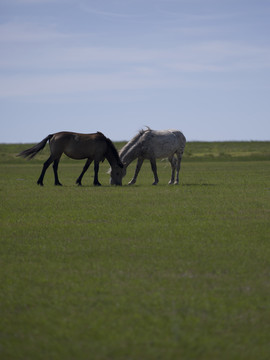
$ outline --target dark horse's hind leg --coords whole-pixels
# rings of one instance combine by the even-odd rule
[[[77,183],[80,187],[82,185],[81,182],[82,179],[85,173],[88,169],[92,161],[91,159],[87,159],[87,160],[84,167],[82,172],[76,181],[76,185]]]
[[[101,185],[98,180],[99,163],[98,161],[95,161],[94,164],[94,169],[95,173],[94,178],[94,185],[97,186],[101,186]]]
[[[57,185],[62,186],[62,185],[59,180],[58,175],[58,166],[60,158],[59,160],[59,158],[55,160],[54,161],[53,167],[55,179],[55,185]]]
[[[44,176],[46,172],[47,169],[53,161],[53,157],[51,155],[44,164],[43,167],[41,174],[37,182],[38,185],[43,186],[43,182]]]

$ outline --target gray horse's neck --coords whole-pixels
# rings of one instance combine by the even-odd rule
[[[121,150],[119,154],[121,160],[126,167],[141,154],[142,140],[142,138],[146,131],[144,130],[140,130],[138,134],[133,137]]]
[[[136,142],[133,146],[123,153],[120,153],[120,158],[125,167],[126,167],[134,160],[140,156],[141,152],[141,144],[139,141],[137,144]]]

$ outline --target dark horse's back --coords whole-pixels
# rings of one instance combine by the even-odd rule
[[[75,159],[80,159],[89,158],[93,160],[99,161],[104,160],[105,154],[107,150],[107,138],[103,134],[99,132],[91,134],[85,134],[70,132],[61,132],[54,134],[50,141],[50,145],[51,153],[64,153],[69,157]]]

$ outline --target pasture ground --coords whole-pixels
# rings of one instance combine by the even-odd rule
[[[52,168],[48,169],[42,189],[36,185],[47,150],[31,162],[13,156],[26,145],[0,145],[0,216],[1,267],[0,284],[1,321],[0,326],[0,359],[111,359],[165,359],[219,359],[268,360],[270,356],[270,249],[269,242],[270,198],[270,143],[188,143],[183,160],[179,186],[168,186],[170,167],[167,161],[158,161],[159,185],[151,186],[153,178],[148,161],[144,164],[136,185],[131,187],[125,185],[132,178],[134,165],[130,166],[122,187],[108,186],[107,161],[100,168],[101,187],[93,187],[93,165],[86,174],[81,188],[74,184],[84,163],[63,158],[59,166],[59,177],[64,187],[54,187]]]

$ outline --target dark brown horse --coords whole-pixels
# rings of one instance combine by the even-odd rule
[[[47,141],[49,141],[51,155],[44,164],[41,174],[36,184],[43,186],[43,180],[47,169],[53,162],[53,167],[55,179],[55,185],[62,185],[59,180],[57,173],[59,161],[63,153],[73,159],[87,159],[82,172],[75,183],[81,186],[81,181],[84,174],[87,170],[92,162],[94,160],[94,169],[95,173],[94,180],[94,185],[101,185],[98,180],[99,162],[104,160],[106,158],[110,164],[112,169],[111,176],[111,184],[122,185],[123,169],[123,165],[120,159],[117,151],[111,140],[107,138],[100,132],[92,134],[82,134],[70,132],[60,132],[49,135],[36,145],[29,149],[25,150],[17,155],[20,156],[31,159],[46,146]]]

